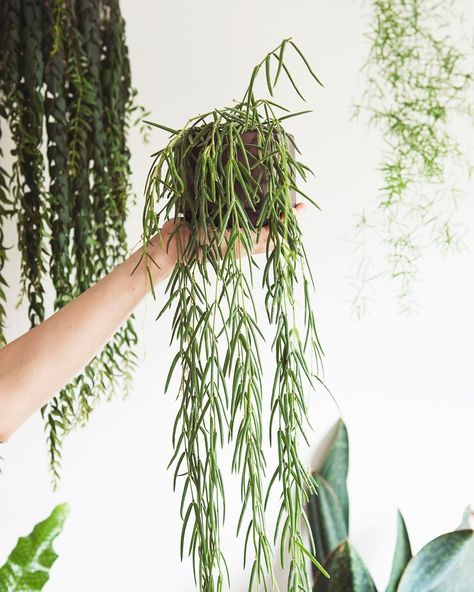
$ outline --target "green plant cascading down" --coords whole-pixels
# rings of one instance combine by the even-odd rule
[[[33,327],[45,318],[45,280],[49,274],[55,289],[55,309],[60,308],[87,288],[123,259],[127,250],[124,226],[131,192],[129,185],[129,156],[126,139],[131,113],[134,109],[124,25],[117,0],[14,0],[1,3],[0,28],[0,124],[7,123],[13,140],[11,172],[0,167],[0,219],[3,223],[9,214],[17,217],[18,245],[21,255],[21,297],[27,297],[29,319]],[[132,349],[137,339],[130,319],[78,377],[63,389],[43,411],[47,430],[53,475],[57,478],[62,437],[77,424],[83,424],[99,399],[110,397],[116,386],[129,380],[135,357]],[[4,279],[0,278],[0,345],[5,343]],[[6,259],[6,245],[0,224],[0,274]]]
[[[474,84],[472,45],[464,40],[461,21],[454,12],[455,2],[432,0],[372,0],[372,13],[368,33],[370,52],[364,69],[366,90],[355,110],[356,116],[364,116],[379,131],[383,141],[384,152],[381,164],[382,186],[374,206],[363,212],[356,225],[354,241],[358,249],[358,261],[354,282],[356,287],[355,308],[359,314],[364,312],[370,289],[375,288],[372,280],[383,275],[391,275],[402,310],[410,310],[416,303],[415,289],[424,256],[430,246],[448,251],[458,249],[462,244],[456,216],[460,199],[470,178],[472,166],[467,152],[469,148],[459,133],[459,125],[473,124]],[[380,252],[380,237],[383,242],[386,262],[379,261],[376,253]]]
[[[272,546],[265,522],[265,508],[270,491],[279,484],[281,505],[274,538],[280,541],[281,560],[289,556],[288,591],[311,590],[306,564],[309,557],[317,564],[311,545],[306,544],[303,537],[307,491],[315,487],[310,475],[299,458],[299,438],[303,437],[307,421],[305,389],[317,380],[315,373],[321,354],[311,302],[311,276],[291,199],[292,192],[301,193],[298,178],[305,179],[309,169],[294,156],[294,141],[284,129],[284,120],[295,115],[271,100],[257,99],[253,90],[258,74],[264,72],[269,93],[284,76],[302,97],[286,63],[290,49],[301,58],[311,76],[318,80],[294,42],[287,39],[254,68],[244,99],[234,105],[191,118],[180,131],[154,124],[172,134],[168,144],[156,153],[148,179],[144,212],[144,256],[149,267],[154,265],[148,244],[164,219],[175,220],[173,236],[179,242],[183,227],[189,236],[180,248],[180,256],[167,285],[167,299],[162,311],[173,309],[172,342],[178,347],[169,372],[166,389],[174,372],[179,373],[179,408],[173,431],[175,484],[183,480],[181,515],[183,522],[181,556],[188,550],[193,560],[195,580],[201,592],[222,590],[226,580],[226,567],[220,541],[225,509],[224,486],[219,457],[221,447],[233,443],[232,471],[240,474],[242,505],[238,528],[244,539],[244,560],[250,567],[249,590],[271,590],[275,584]],[[259,347],[263,337],[253,297],[257,263],[252,254],[253,241],[266,224],[269,231],[263,274],[266,316],[274,331],[271,342],[276,363],[272,394],[269,398],[270,440],[278,448],[278,465],[266,476],[266,461],[262,449],[265,430],[262,419],[265,397],[262,391],[263,370]],[[296,310],[296,295],[300,286],[305,310],[301,328]],[[246,253],[245,264],[236,252]]]
[[[320,469],[313,474],[319,485],[318,495],[310,494],[308,509],[309,522],[314,535],[316,550],[324,565],[331,575],[331,580],[325,580],[316,570],[314,592],[376,592],[376,587],[364,562],[349,540],[349,498],[347,488],[347,481],[349,461],[349,441],[345,425],[340,420],[333,444]],[[474,589],[474,538],[472,509],[468,508],[458,529],[444,534],[429,542],[413,556],[407,529],[402,514],[398,511],[397,538],[390,576],[385,592],[467,592]]]

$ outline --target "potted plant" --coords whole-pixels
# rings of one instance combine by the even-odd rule
[[[349,532],[349,500],[347,486],[349,459],[349,442],[345,424],[340,420],[334,441],[320,469],[313,474],[318,484],[318,495],[310,494],[307,511],[318,555],[331,576],[330,580],[321,577],[319,572],[315,573],[314,592],[376,592],[376,587],[364,562],[350,541]],[[474,589],[474,525],[472,509],[467,507],[458,529],[439,536],[428,543],[417,553],[413,554],[404,518],[399,511],[397,520],[397,538],[389,580],[384,592],[467,592]]]
[[[241,475],[242,508],[237,529],[244,534],[244,563],[252,552],[249,590],[274,589],[273,547],[265,523],[265,510],[271,490],[279,484],[281,504],[275,534],[282,562],[289,555],[288,591],[312,590],[306,564],[309,558],[318,566],[312,543],[306,544],[303,535],[307,494],[314,489],[314,481],[299,458],[299,439],[304,436],[307,412],[305,389],[315,384],[321,353],[311,298],[312,279],[293,206],[297,193],[314,203],[300,188],[310,169],[298,159],[296,142],[284,127],[285,120],[308,111],[293,113],[273,100],[274,87],[285,76],[299,96],[303,97],[288,66],[287,57],[291,50],[302,61],[311,77],[320,82],[302,52],[291,39],[286,39],[254,67],[249,84],[241,102],[194,117],[178,130],[147,121],[170,134],[167,145],[155,153],[147,181],[143,219],[143,255],[149,268],[154,265],[149,245],[165,219],[175,223],[169,238],[179,244],[179,258],[167,285],[167,299],[159,316],[167,309],[173,309],[172,342],[176,348],[165,386],[168,390],[173,373],[179,373],[179,406],[173,431],[174,484],[183,481],[181,509],[182,525],[181,556],[187,551],[192,556],[196,584],[201,591],[223,590],[228,574],[219,539],[225,511],[225,489],[218,455],[222,446],[234,446],[232,469]],[[259,349],[265,339],[254,299],[258,281],[264,289],[266,317],[273,333],[267,340],[272,346],[275,362],[272,394],[268,398],[262,389],[263,369]],[[265,402],[269,401],[269,441],[278,448],[278,465],[268,473],[263,449],[264,435],[263,415]],[[257,276],[258,264],[252,253],[254,239],[267,235],[263,274]],[[263,71],[271,98],[256,98],[254,86]],[[299,320],[296,296],[301,289],[304,312]]]

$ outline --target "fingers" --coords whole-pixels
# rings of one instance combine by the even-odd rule
[[[296,216],[299,217],[302,212],[306,207],[306,204],[303,202],[299,202],[293,206],[293,209]],[[284,212],[280,215],[280,219],[283,220],[284,220],[285,216]]]
[[[306,203],[302,202],[298,202],[294,207],[294,208],[296,215],[300,215],[306,208]]]

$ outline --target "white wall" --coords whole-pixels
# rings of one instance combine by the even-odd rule
[[[343,411],[351,439],[351,536],[380,586],[387,580],[394,540],[396,506],[404,512],[415,548],[456,525],[464,508],[474,497],[474,474],[472,467],[474,401],[472,367],[474,337],[472,264],[474,204],[468,200],[463,207],[470,249],[455,257],[444,258],[432,253],[426,264],[420,289],[421,312],[407,320],[398,314],[387,284],[382,288],[368,318],[351,321],[346,287],[353,260],[351,244],[346,240],[355,214],[375,196],[379,181],[376,171],[380,146],[377,135],[349,121],[350,102],[358,96],[358,72],[366,52],[363,17],[368,4],[346,0],[294,0],[291,4],[280,0],[225,2],[216,0],[160,2],[123,0],[135,84],[154,119],[175,126],[208,107],[227,104],[242,93],[252,65],[285,36],[293,36],[313,63],[324,82],[325,90],[306,85],[315,114],[291,125],[306,159],[318,173],[307,189],[322,206],[322,213],[307,211],[302,221],[311,262],[318,280],[317,307],[320,332],[326,353],[326,380]],[[71,435],[65,447],[63,478],[58,493],[51,493],[40,417],[32,418],[3,449],[5,474],[0,481],[0,564],[18,537],[49,512],[56,502],[67,500],[73,513],[57,546],[61,554],[47,589],[52,592],[163,590],[174,592],[193,589],[189,563],[178,561],[179,538],[178,497],[171,492],[171,474],[165,470],[170,454],[170,428],[177,406],[172,396],[163,397],[164,376],[170,359],[168,319],[153,322],[158,306],[150,299],[137,311],[141,360],[132,397],[103,406],[94,415],[88,428]],[[318,392],[311,399],[311,416],[315,429],[313,450],[307,452],[308,461],[314,462],[314,451],[338,415],[328,396]],[[163,143],[165,136],[154,132],[151,146],[144,146],[135,131],[131,138],[133,181],[137,194],[141,194],[152,151]],[[245,575],[239,572],[241,546],[226,538],[234,577],[233,591],[245,592]],[[25,315],[14,309],[16,294],[12,288],[8,336],[11,340],[26,329]],[[140,197],[128,223],[131,244],[140,238]],[[17,257],[13,252],[8,274],[12,287],[18,282]],[[282,91],[283,100],[300,107],[288,92]],[[474,17],[470,1],[462,0],[467,13]]]

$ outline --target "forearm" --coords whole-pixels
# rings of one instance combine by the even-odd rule
[[[151,287],[144,258],[132,274],[140,259],[140,249],[124,262],[93,286],[42,323],[0,350],[0,441],[5,440],[30,416],[44,405],[57,392],[84,368],[103,347],[129,316]],[[159,283],[171,272],[172,264],[155,239],[152,255],[159,267],[150,266],[153,284]]]

